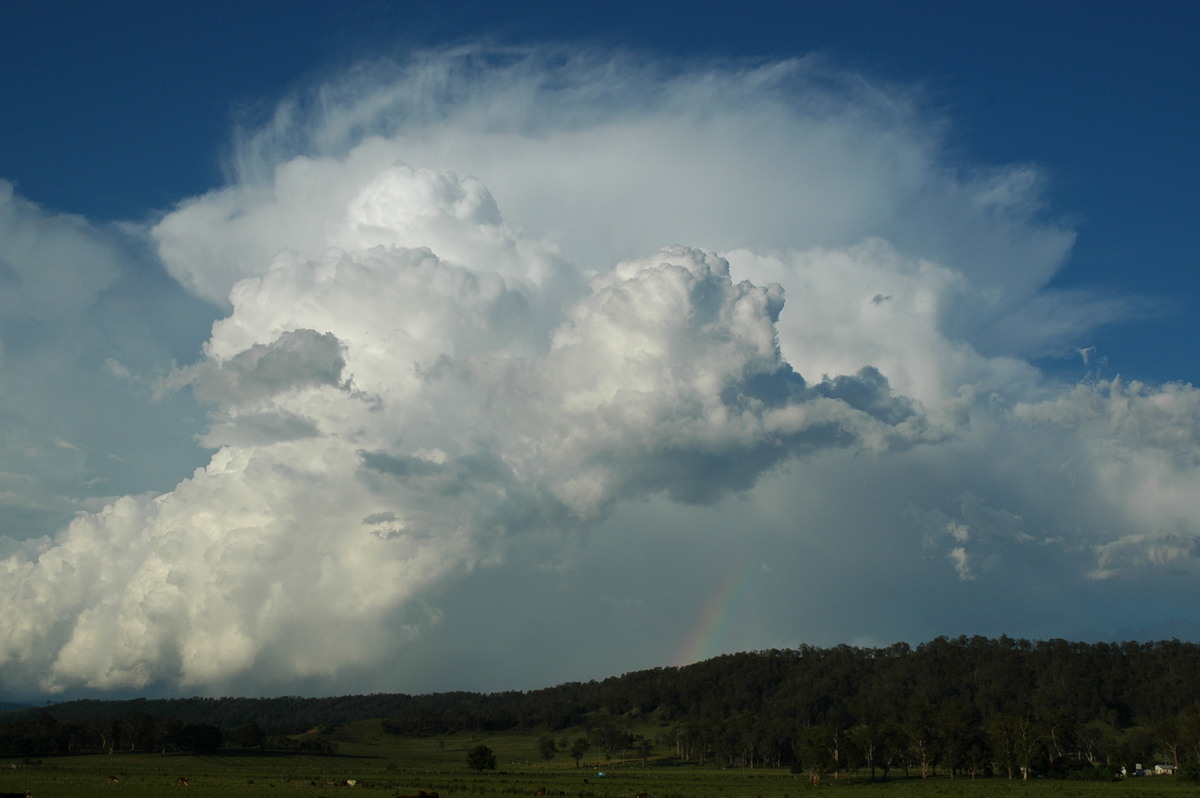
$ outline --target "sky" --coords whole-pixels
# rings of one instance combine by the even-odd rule
[[[956,634],[1094,640],[1196,637],[1200,627],[1200,342],[1197,250],[1200,6],[1190,2],[961,4],[945,2],[581,3],[221,2],[167,4],[0,1],[0,697],[21,698],[526,690],[747,650],[813,645],[881,646]]]

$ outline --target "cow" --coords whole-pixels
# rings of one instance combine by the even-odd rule
[[[189,786],[190,784],[189,780],[186,776],[181,776],[176,779],[175,784],[178,786]]]
[[[115,775],[109,775],[106,777],[108,782],[114,784],[119,783],[119,778]]]

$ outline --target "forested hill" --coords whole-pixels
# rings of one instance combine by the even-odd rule
[[[570,683],[528,692],[477,693],[457,692],[424,695],[382,694],[319,698],[201,698],[115,701],[75,700],[41,708],[0,713],[0,723],[19,723],[47,713],[57,721],[92,721],[133,717],[165,718],[228,729],[253,723],[265,730],[286,733],[366,719],[384,718],[397,733],[423,734],[518,729],[557,730],[579,725],[598,714],[612,717],[653,715],[664,723],[723,723],[752,716],[757,724],[804,728],[832,724],[849,726],[878,721],[903,722],[931,708],[954,707],[982,723],[999,716],[1050,717],[1075,728],[1096,720],[1116,729],[1159,724],[1200,706],[1200,645],[1176,641],[1149,643],[1091,644],[1054,640],[1035,642],[1006,638],[941,638],[913,647],[901,643],[886,648],[812,647],[724,655],[689,666],[649,669],[596,681]]]

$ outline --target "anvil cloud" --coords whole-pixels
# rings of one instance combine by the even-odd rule
[[[106,227],[50,215],[9,188],[2,201],[5,376],[50,391],[55,373],[81,390],[122,385],[132,409],[105,411],[134,431],[133,413],[190,418],[195,466],[174,485],[64,499],[62,465],[5,455],[4,481],[27,481],[51,529],[8,522],[0,566],[0,683],[13,690],[319,691],[520,687],[677,660],[716,584],[744,578],[739,619],[717,646],[744,648],[962,633],[1072,634],[1097,622],[1084,607],[1118,607],[1126,590],[1169,614],[1172,588],[1199,568],[1200,394],[1189,384],[1150,385],[1090,376],[1066,386],[1042,374],[1034,359],[1084,349],[1096,328],[1141,312],[1142,299],[1049,285],[1071,255],[1072,227],[1047,213],[1037,166],[964,164],[953,157],[944,122],[910,88],[868,82],[821,59],[682,67],[601,52],[471,46],[364,64],[283,100],[267,122],[236,132],[226,185],[183,201],[148,223]],[[220,309],[182,366],[161,349],[110,348],[94,356],[104,368],[40,370],[20,318],[69,320],[54,340],[87,348],[99,329],[135,340],[174,321],[108,312],[131,262],[171,275],[170,302]],[[32,434],[43,451],[87,455],[82,439],[53,435],[10,386],[1,394],[8,440]]]

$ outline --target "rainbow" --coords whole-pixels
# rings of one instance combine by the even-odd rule
[[[747,565],[730,571],[705,603],[697,620],[674,659],[678,665],[691,664],[723,653],[722,645],[729,645],[729,631],[733,621],[744,607],[747,590],[757,569]]]

